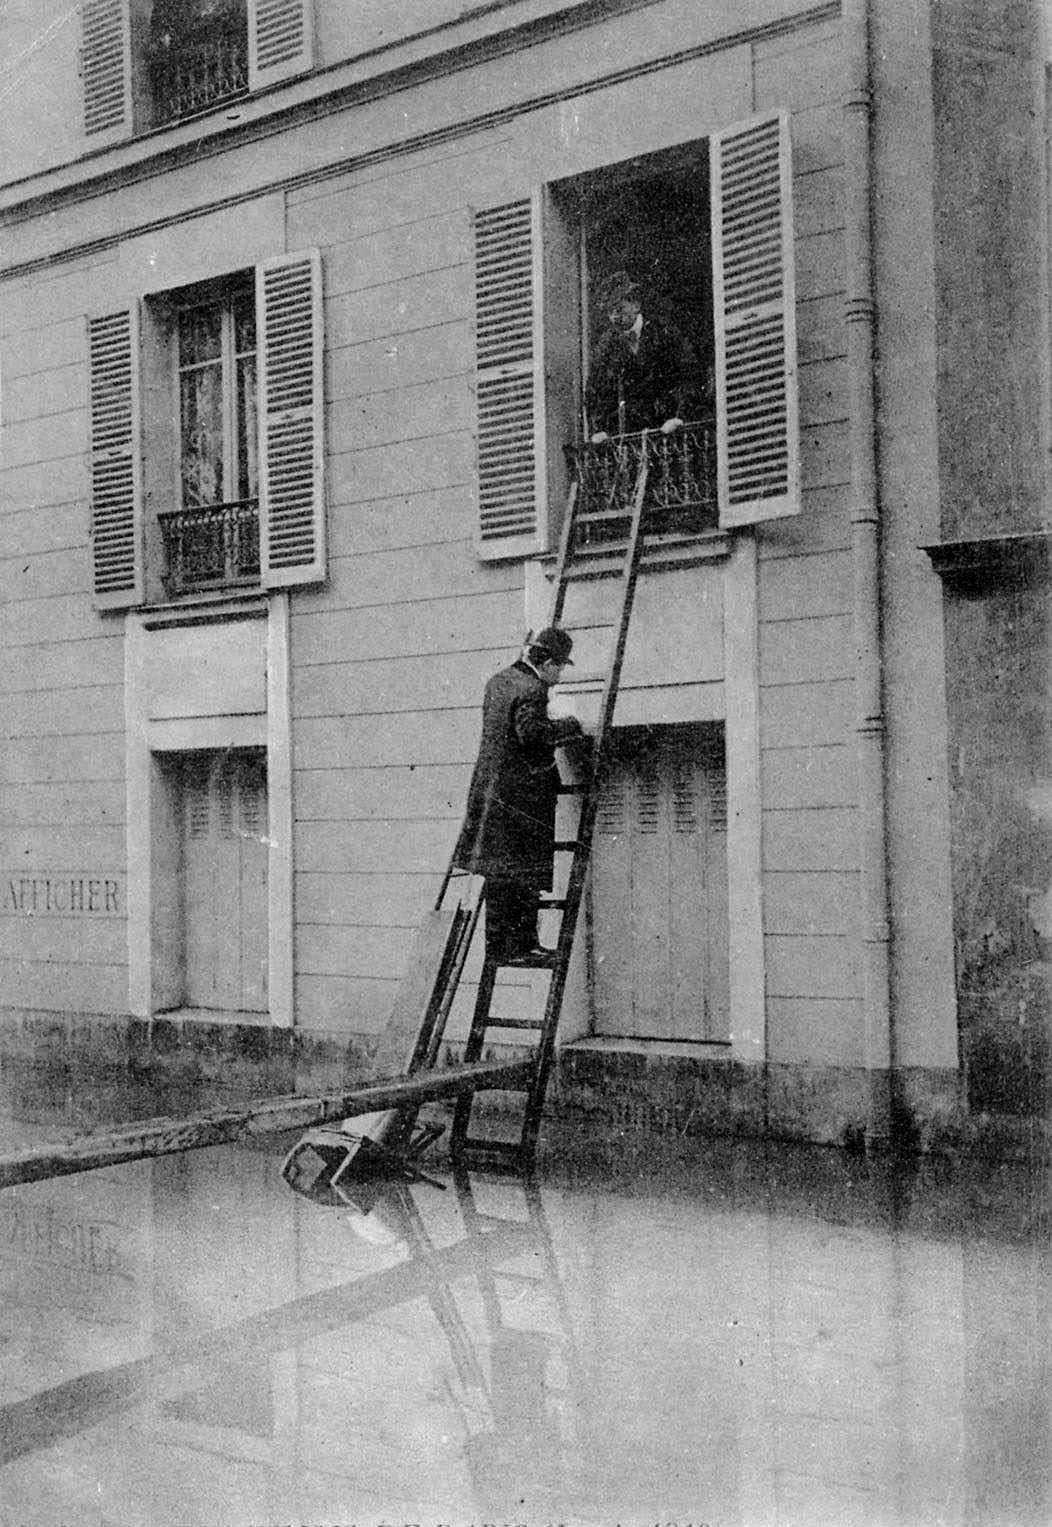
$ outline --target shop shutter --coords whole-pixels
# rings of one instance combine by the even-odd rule
[[[83,0],[81,12],[81,71],[83,94],[84,130],[93,147],[128,136],[132,129],[131,50],[128,0]]]
[[[91,524],[94,598],[98,608],[121,608],[141,603],[144,597],[138,336],[137,312],[130,310],[88,320]]]
[[[540,232],[540,197],[533,197],[474,212],[474,247],[477,427],[478,553],[485,559],[526,555],[542,549],[538,531],[543,522],[543,464],[545,460],[541,327]]]
[[[260,547],[262,583],[267,587],[316,582],[325,577],[326,567],[323,463],[323,335],[320,254],[316,249],[272,258],[257,268],[257,312],[259,372]]]
[[[248,0],[249,39],[249,88],[255,91],[307,72],[313,67],[313,19],[312,0]]]
[[[711,163],[714,305],[716,348],[719,519],[721,526],[737,526],[799,513],[800,497],[789,118],[780,114],[762,117],[718,133],[711,140]]]

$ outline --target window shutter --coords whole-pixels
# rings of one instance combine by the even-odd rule
[[[307,72],[313,67],[313,21],[312,0],[248,0],[249,39],[249,88],[254,91]]]
[[[95,147],[128,136],[132,129],[131,50],[128,0],[84,0],[81,16],[82,30],[81,67],[85,132]]]
[[[323,467],[323,373],[321,259],[317,249],[271,258],[257,268],[257,312],[259,381],[260,543],[262,583],[266,587],[317,582],[325,577],[326,567]]]
[[[139,381],[138,314],[133,310],[88,320],[91,509],[94,595],[98,608],[125,608],[144,601]]]
[[[796,514],[800,511],[799,456],[789,118],[780,114],[755,119],[717,134],[711,140],[711,168],[716,358],[719,522],[729,527]]]
[[[540,273],[540,196],[477,211],[474,217],[478,519],[478,553],[485,559],[528,555],[543,548],[538,528],[546,522],[543,512],[543,464],[545,460]]]

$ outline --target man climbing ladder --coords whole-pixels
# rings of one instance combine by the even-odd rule
[[[548,715],[548,694],[571,661],[572,640],[564,630],[549,626],[528,643],[521,658],[491,677],[485,689],[480,747],[469,790],[465,818],[453,854],[454,867],[486,878],[486,950],[488,959],[507,966],[544,955],[538,933],[539,893],[552,888],[558,775],[554,749],[560,745],[573,746],[584,734],[576,717],[553,718]]]
[[[397,1077],[404,1102],[380,1116],[347,1115],[338,1131],[326,1126],[309,1132],[290,1153],[284,1168],[287,1179],[297,1171],[298,1153],[313,1149],[333,1182],[369,1158],[365,1143],[404,1154],[424,1096],[457,1098],[449,1149],[454,1161],[477,1155],[527,1169],[534,1156],[587,868],[643,544],[642,527],[649,449],[643,448],[630,504],[582,512],[576,486],[571,491],[560,542],[551,625],[529,640],[522,658],[491,678],[486,688],[481,742],[461,833],[378,1049],[377,1074]],[[573,642],[560,623],[580,538],[598,521],[616,525],[621,535],[619,592],[595,730],[587,739],[575,718],[555,719],[548,715],[548,695],[569,660]],[[461,1064],[437,1069],[440,1045],[484,903],[487,916],[487,944]],[[493,1010],[500,968],[509,964],[545,971],[548,983],[542,1011],[524,1017]],[[524,1094],[519,1140],[488,1139],[471,1131],[474,1094],[494,1090]],[[565,891],[543,902],[560,918],[556,948],[539,947],[537,921],[541,893],[551,888],[555,853],[569,857]],[[584,777],[580,784],[561,786],[554,758],[556,747],[572,748],[580,740]],[[554,838],[556,799],[563,790],[578,797],[576,834],[562,842]],[[512,1037],[528,1040],[528,1057],[502,1060],[484,1054],[494,1037],[505,1043]],[[452,883],[455,871],[468,872],[465,888]]]

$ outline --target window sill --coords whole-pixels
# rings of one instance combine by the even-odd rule
[[[257,1010],[234,1010],[193,1007],[179,1007],[155,1012],[152,1016],[153,1021],[162,1020],[166,1022],[263,1028],[273,1027],[269,1012]]]
[[[176,599],[159,601],[140,606],[138,612],[144,624],[151,627],[180,624],[203,619],[217,620],[246,618],[265,614],[268,606],[268,593],[259,587],[235,591],[227,589],[182,596]]]
[[[662,1059],[692,1058],[728,1060],[732,1058],[731,1041],[650,1039],[607,1036],[588,1036],[559,1046],[561,1054],[583,1053],[596,1054],[633,1054]]]
[[[728,531],[717,530],[686,534],[654,535],[645,538],[640,567],[642,573],[676,570],[728,558],[732,548],[732,539]],[[619,576],[623,569],[627,541],[616,541],[577,550],[567,573],[568,579],[594,579]],[[554,578],[557,559],[552,552],[537,558],[549,580]]]

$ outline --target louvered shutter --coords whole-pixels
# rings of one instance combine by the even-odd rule
[[[759,118],[716,134],[711,141],[711,163],[714,305],[716,353],[719,521],[728,527],[796,514],[800,509],[799,458],[789,120],[780,114]]]
[[[266,588],[317,581],[326,576],[323,464],[323,372],[321,260],[317,249],[273,258],[257,268],[257,314],[259,375],[260,545],[262,582]]]
[[[312,0],[248,0],[249,41],[249,88],[254,91],[307,72],[313,67],[313,15]]]
[[[477,546],[481,558],[524,556],[541,549],[540,528],[545,523],[543,469],[545,459],[541,323],[540,236],[540,197],[534,197],[474,212],[478,511]]]
[[[91,319],[88,323],[91,510],[94,596],[98,608],[121,608],[141,603],[144,597],[138,331],[137,314],[134,310]]]
[[[81,68],[83,95],[84,130],[92,145],[96,146],[128,136],[132,129],[131,49],[129,17],[129,0],[83,0],[81,12]]]

